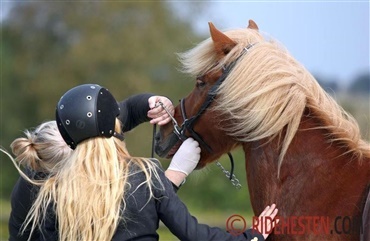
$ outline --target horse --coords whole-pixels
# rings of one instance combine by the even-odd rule
[[[261,32],[254,20],[250,20],[247,28],[221,31],[209,22],[210,37],[189,50],[178,54],[182,67],[181,71],[196,78],[194,89],[175,108],[173,124],[169,123],[161,127],[155,137],[155,153],[161,157],[171,158],[183,140],[191,135],[199,142],[202,150],[198,170],[236,148],[240,148],[244,151],[247,180],[251,204],[255,214],[261,213],[265,206],[275,202],[279,210],[279,222],[267,240],[323,240],[327,241],[340,240],[370,240],[370,223],[361,224],[361,220],[369,222],[369,213],[365,213],[363,209],[369,210],[370,201],[368,197],[370,182],[370,144],[362,138],[356,120],[349,114],[329,95],[325,92],[308,70],[294,58],[282,44]]]

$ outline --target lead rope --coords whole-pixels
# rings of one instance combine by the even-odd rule
[[[152,143],[151,158],[154,158],[154,154],[155,142],[156,128],[156,124],[153,125],[153,130]]]

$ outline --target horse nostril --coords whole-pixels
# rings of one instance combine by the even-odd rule
[[[159,141],[160,140],[160,136],[158,132],[154,137],[155,141]]]

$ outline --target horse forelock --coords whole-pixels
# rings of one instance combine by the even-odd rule
[[[183,67],[183,71],[194,76],[203,74],[213,69],[217,69],[238,59],[238,61],[218,90],[217,100],[214,110],[229,118],[231,124],[223,127],[227,133],[242,142],[248,142],[260,140],[266,138],[272,139],[276,136],[281,134],[285,127],[285,137],[281,144],[281,151],[279,159],[279,167],[280,167],[287,150],[298,129],[305,108],[309,108],[324,125],[316,128],[326,128],[331,134],[331,141],[343,143],[347,146],[348,152],[352,152],[359,160],[363,157],[370,158],[370,144],[362,140],[358,125],[354,118],[340,107],[333,98],[326,93],[311,74],[296,60],[290,54],[281,44],[273,40],[266,41],[257,31],[248,29],[239,29],[226,32],[225,34],[237,43],[237,44],[225,58],[218,60],[214,49],[212,39],[207,39],[191,50],[179,55]],[[239,55],[248,44],[255,44],[243,55]]]

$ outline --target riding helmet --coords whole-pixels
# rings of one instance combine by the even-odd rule
[[[67,91],[60,99],[56,108],[56,119],[59,131],[67,144],[74,150],[80,142],[93,137],[101,136],[109,138],[116,134],[115,131],[115,121],[120,112],[117,102],[111,93],[107,89],[95,84],[84,84],[75,87]]]

